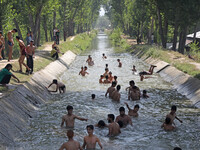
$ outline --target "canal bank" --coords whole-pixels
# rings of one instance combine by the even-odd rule
[[[168,63],[159,59],[156,59],[148,56],[144,54],[142,50],[138,49],[137,50],[133,50],[132,54],[136,56],[148,64],[156,65],[155,72],[160,74],[161,78],[162,76],[164,80],[173,84],[174,88],[177,89],[178,92],[184,95],[189,99],[191,100],[194,107],[196,107],[200,108],[200,80],[189,75],[179,70],[173,66],[172,66]]]
[[[21,85],[11,85],[10,88],[11,88],[10,92],[8,92],[1,98],[0,103],[0,143],[3,145],[9,145],[14,143],[15,139],[19,137],[23,131],[24,132],[28,127],[28,122],[30,118],[33,118],[34,112],[39,109],[39,108],[41,104],[45,104],[48,100],[52,98],[52,96],[46,89],[46,88],[52,81],[54,79],[58,78],[63,72],[67,70],[69,65],[73,62],[76,57],[76,56],[73,52],[69,51],[67,51],[64,55],[57,60],[51,63],[43,69],[41,71],[34,73],[30,81]]]

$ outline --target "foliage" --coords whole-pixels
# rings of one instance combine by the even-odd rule
[[[116,52],[120,52],[126,50],[127,50],[131,47],[130,46],[127,42],[126,40],[121,37],[122,36],[122,32],[121,32],[120,28],[116,28],[118,29],[115,29],[109,33],[109,38],[111,42],[115,47]]]
[[[200,28],[198,24],[200,16],[199,10],[200,8],[200,0],[190,0],[192,1],[184,0],[125,0],[106,0],[103,4],[104,9],[106,10],[106,14],[110,20],[112,28],[120,28],[122,32],[131,36],[131,37],[138,38],[142,39],[142,41],[148,41],[149,45],[151,42],[151,35],[154,34],[154,43],[161,45],[166,49],[167,42],[173,42],[173,50],[177,50],[175,45],[179,40],[179,46],[178,51],[184,54],[184,49],[187,31],[194,32],[195,27]]]
[[[19,35],[24,41],[26,43],[25,39],[27,32],[33,31],[34,41],[35,45],[40,46],[42,42],[53,41],[53,28],[58,27],[60,34],[60,38],[65,40],[70,36],[92,30],[95,25],[99,15],[99,11],[102,0],[36,0],[38,1],[32,0],[16,0],[18,1],[10,0],[0,0],[0,30],[3,31],[5,37],[7,37],[7,32],[17,27],[18,31],[14,36]],[[14,37],[14,44],[13,52],[14,58],[18,58],[19,48]],[[8,46],[6,45],[6,51],[8,51]]]
[[[74,37],[69,38],[68,38],[66,42],[61,43],[59,47],[62,53],[63,52],[67,52],[65,51],[70,50],[76,54],[79,54],[83,52],[90,47],[91,43],[92,40],[96,37],[97,33],[97,31],[96,30],[92,30],[94,31],[79,34]],[[73,38],[73,40],[71,39]]]

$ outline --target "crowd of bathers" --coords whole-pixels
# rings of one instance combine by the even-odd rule
[[[139,117],[138,112],[140,107],[137,103],[132,109],[127,102],[124,103],[128,110],[128,114],[125,113],[125,107],[119,107],[119,114],[116,118],[114,114],[108,114],[107,117],[108,124],[101,120],[97,121],[96,125],[87,125],[86,127],[88,134],[84,138],[82,147],[79,142],[73,139],[74,131],[70,129],[67,131],[68,141],[63,144],[60,148],[60,150],[67,149],[77,149],[75,150],[84,149],[96,149],[96,142],[102,150],[103,147],[98,137],[93,134],[94,130],[94,127],[101,128],[107,128],[108,132],[107,136],[118,136],[121,132],[121,128],[126,128],[127,125],[133,126],[132,121],[132,117]],[[108,97],[114,101],[119,102],[121,97],[120,92],[121,85],[117,85],[117,76],[112,76],[112,72],[110,72],[108,68],[108,64],[106,64],[105,70],[104,74],[100,75],[99,84],[112,84],[107,90],[104,97]],[[64,123],[67,128],[73,128],[76,119],[83,121],[87,121],[88,119],[77,116],[73,114],[73,106],[68,105],[66,109],[67,109],[67,114],[62,117],[61,127],[64,127]],[[129,83],[130,86],[125,89],[128,91],[128,99],[133,101],[140,100],[140,98],[149,98],[145,89],[141,94],[140,88],[136,86],[134,81],[132,79]],[[175,129],[174,118],[182,122],[176,115],[176,105],[172,106],[169,114],[167,114],[165,121],[161,127],[167,131],[171,131]],[[146,75],[153,75],[153,70],[156,66],[151,65],[149,71],[143,71],[139,73],[140,81],[147,78]],[[86,71],[88,67],[84,66],[86,67],[81,67],[81,71],[78,74],[84,76],[89,73]],[[94,62],[92,59],[91,55],[89,55],[87,60],[88,66],[93,66]],[[122,62],[117,58],[118,63],[118,67],[122,67]],[[95,100],[95,94],[91,94],[92,100]],[[134,65],[132,71],[135,72],[137,71]],[[108,59],[107,58],[104,53],[102,59]],[[177,147],[173,150],[182,150]]]

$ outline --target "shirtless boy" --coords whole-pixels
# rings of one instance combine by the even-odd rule
[[[14,45],[13,34],[17,32],[17,29],[12,29],[14,30],[10,30],[7,34],[8,38],[8,43],[9,51],[8,56],[8,60],[9,62],[12,58],[13,47]]]
[[[27,46],[26,50],[27,64],[27,65],[31,70],[30,74],[32,74],[33,70],[33,60],[36,47],[33,45],[33,42],[35,41],[31,40],[30,43],[31,44]]]
[[[118,64],[119,62],[118,67],[122,67],[122,63],[121,63],[119,58],[118,60],[117,58]]]
[[[80,75],[84,76],[84,69],[85,68],[81,67],[81,71],[79,72],[79,76]]]
[[[94,65],[94,61],[92,59],[91,55],[88,55],[88,59],[85,61],[87,62],[89,66],[93,66]]]
[[[174,124],[175,126],[174,120],[176,119],[180,122],[182,123],[182,119],[181,121],[176,115],[176,112],[177,108],[174,104],[171,108],[171,112],[166,116],[166,118],[170,118],[171,120],[170,121],[170,125]]]
[[[109,72],[109,79],[108,79],[111,83],[113,81],[114,77],[112,76],[112,72]]]
[[[170,131],[171,131],[175,129],[175,128],[171,123],[170,125],[171,119],[167,117],[165,120],[165,123],[161,126],[165,129],[163,130]]]
[[[134,72],[138,72],[137,71],[135,67],[135,65],[133,65],[132,71]]]
[[[101,74],[99,81],[100,84],[103,83],[104,76],[102,75]]]
[[[148,94],[147,96],[147,92],[148,91],[144,90],[143,91],[142,97],[145,98],[149,98]]]
[[[95,123],[95,127],[101,128],[108,127],[107,123],[106,125],[105,122],[103,120],[99,120],[99,121],[96,125]]]
[[[55,79],[54,79],[51,84],[47,87],[47,89],[53,85],[54,83],[56,86],[56,87],[55,91],[47,90],[50,92],[57,92],[59,90],[60,93],[65,93],[66,89],[65,85],[63,83],[59,82]]]
[[[107,84],[111,83],[109,80],[109,78],[107,74],[105,77],[105,78],[104,82],[102,83]]]
[[[66,126],[66,127],[73,128],[74,126],[75,119],[77,119],[82,121],[86,121],[89,119],[82,118],[73,114],[73,107],[69,105],[68,105],[66,109],[67,109],[68,113],[68,114],[63,116],[62,119],[61,126],[62,128],[65,122]]]
[[[73,130],[68,130],[67,133],[68,138],[68,142],[66,142],[63,144],[62,145],[59,150],[65,150],[63,149],[70,150],[83,150],[82,147],[81,147],[79,142],[74,140],[73,138],[74,134]]]
[[[102,57],[103,59],[107,59],[107,58],[103,52]]]
[[[138,104],[134,106],[134,109],[131,109],[128,104],[128,103],[125,102],[126,105],[129,111],[128,114],[129,116],[138,117],[139,104],[138,106]]]
[[[130,92],[130,96],[131,100],[135,101],[136,100],[140,100],[141,93],[140,92],[139,88],[137,86],[133,86],[132,89],[131,94]]]
[[[94,149],[96,148],[96,143],[98,143],[99,147],[100,145],[101,150],[103,150],[103,146],[102,146],[100,141],[99,138],[97,138],[94,134],[93,136],[94,126],[93,125],[89,125],[86,127],[88,134],[89,135],[84,137],[84,142],[82,147],[84,150],[85,146],[87,150]]]
[[[105,68],[109,69],[108,68],[108,64],[105,64]]]
[[[31,70],[24,62],[24,61],[26,54],[26,47],[23,41],[21,40],[19,36],[16,36],[16,39],[19,44],[20,50],[20,54],[19,61],[18,59],[20,69],[19,72],[22,72],[22,64],[25,66],[28,72],[31,72]]]
[[[116,122],[114,122],[115,116],[112,114],[108,114],[108,119],[107,117],[108,123],[110,123],[108,126],[109,131],[108,136],[115,136],[121,133],[119,124]]]
[[[84,77],[86,74],[90,74],[87,72],[87,66],[85,66],[84,69]]]
[[[105,73],[103,74],[105,78],[107,74],[108,77],[109,75],[109,69],[107,68],[105,68]]]
[[[117,85],[116,90],[111,93],[111,97],[114,101],[118,101],[119,103],[121,95],[119,92],[121,88],[121,86],[119,85]]]
[[[115,84],[119,83],[117,81],[117,76],[114,76],[114,81],[117,83]]]
[[[140,77],[140,81],[144,81],[142,80],[150,77],[146,77],[143,75],[152,75],[153,73],[154,68],[158,66],[151,65],[149,71],[145,71],[139,72]]]
[[[116,82],[113,81],[111,87],[108,88],[106,94],[105,92],[105,96],[106,98],[108,93],[109,94],[109,98],[111,98],[111,95],[113,91],[115,91]]]
[[[124,107],[120,107],[119,109],[120,115],[116,117],[116,118],[115,122],[122,121],[123,123],[123,127],[126,127],[129,123],[132,127],[132,121],[130,117],[131,116],[126,115],[125,112],[125,108]]]

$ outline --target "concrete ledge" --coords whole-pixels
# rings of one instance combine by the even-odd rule
[[[74,60],[76,56],[73,52],[69,51],[67,51],[64,55],[57,60],[51,63],[42,70],[38,72],[34,73],[34,74],[29,82],[23,84],[23,85],[16,86],[14,85],[10,87],[12,87],[12,91],[7,93],[1,98],[0,99],[0,148],[2,148],[6,146],[7,145],[12,144],[15,142],[15,138],[19,137],[23,131],[24,132],[27,128],[28,124],[27,125],[28,120],[34,116],[34,112],[39,109],[40,104],[44,104],[46,102],[50,99],[51,95],[46,89],[47,86],[51,83],[53,79],[58,78],[58,76],[62,74]]]
[[[191,76],[180,71],[174,67],[171,66],[167,63],[163,61],[158,60],[151,58],[147,58],[143,57],[142,59],[147,63],[149,64],[156,65],[155,71],[161,75],[165,81],[172,83],[179,93],[183,94],[184,95],[189,99],[191,100],[195,107],[196,107],[200,108],[200,80],[197,79],[192,77]]]

